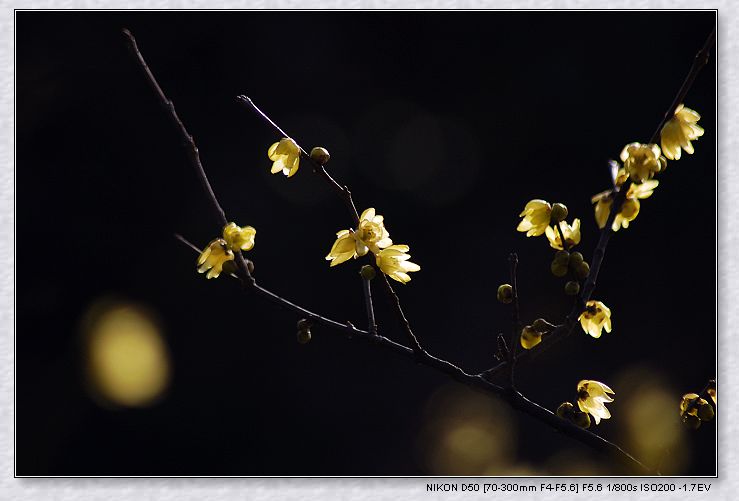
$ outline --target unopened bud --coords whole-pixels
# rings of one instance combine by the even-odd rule
[[[304,319],[300,319],[297,323],[297,329],[300,330],[307,330],[311,328],[312,322],[308,319],[302,318]]]
[[[297,333],[297,339],[298,343],[303,344],[307,344],[311,339],[311,333],[310,329],[307,329],[303,330],[299,330]]]
[[[579,252],[576,251],[570,254],[569,265],[574,269],[576,269],[584,260],[584,259],[583,255]]]
[[[588,413],[580,412],[575,412],[572,417],[572,422],[578,426],[585,429],[589,428],[591,424],[591,420]]]
[[[554,262],[557,262],[566,265],[568,264],[570,258],[570,254],[568,251],[564,250],[560,250],[555,253],[554,260]]]
[[[568,272],[568,268],[566,263],[562,263],[555,260],[551,263],[551,267],[550,267],[552,274],[558,277],[564,277]]]
[[[556,327],[555,326],[542,318],[539,318],[534,321],[532,325],[533,329],[540,333],[547,333]]]
[[[250,274],[254,273],[255,266],[253,261],[249,260],[246,260],[246,262],[247,268]]]
[[[553,221],[558,222],[562,221],[567,218],[568,213],[568,209],[564,204],[560,203],[555,203],[552,205],[551,218]]]
[[[701,398],[701,402],[698,404],[697,411],[697,415],[701,421],[709,421],[713,419],[715,415],[715,412],[712,406],[708,402]]]
[[[572,403],[568,402],[564,402],[556,409],[556,415],[561,418],[566,419],[574,412],[574,407]]]
[[[688,414],[684,414],[682,417],[682,421],[685,426],[694,430],[699,428],[701,424],[701,419],[695,416]]]
[[[572,296],[576,295],[579,293],[580,289],[580,284],[576,281],[569,281],[565,284],[564,291],[565,289],[565,294]]]
[[[502,303],[507,304],[511,303],[513,300],[513,290],[511,284],[503,284],[498,287],[497,294],[497,300]]]
[[[310,155],[311,159],[312,159],[320,165],[324,165],[328,162],[330,158],[330,154],[325,148],[321,147],[314,147],[311,151]]]
[[[376,275],[376,272],[373,266],[369,265],[363,265],[360,270],[360,274],[364,280],[369,280],[367,281],[374,279]]]
[[[587,262],[583,262],[579,264],[575,270],[575,273],[578,278],[582,280],[587,278],[589,275],[590,271],[590,267],[588,263]]]

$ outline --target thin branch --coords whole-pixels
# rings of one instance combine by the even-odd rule
[[[210,202],[216,219],[221,228],[225,227],[228,223],[225,213],[218,201],[207,177],[201,162],[196,144],[177,114],[173,102],[167,98],[138,48],[135,38],[129,30],[125,29],[121,31],[126,38],[129,49],[143,72],[147,81],[181,137],[189,159]],[[235,254],[237,266],[246,281],[253,283],[253,279],[248,269],[245,259],[240,251],[236,249]]]
[[[377,336],[377,328],[372,298],[371,284],[371,280],[364,277],[362,277],[364,297],[365,301],[365,305],[368,321],[368,328],[370,333]]]
[[[418,342],[402,309],[398,298],[384,274],[383,280],[389,295],[393,300],[396,312],[413,347],[409,348],[384,337],[356,328],[349,322],[341,323],[318,314],[289,301],[263,287],[258,285],[249,272],[246,262],[241,254],[237,252],[239,269],[248,280],[242,283],[250,290],[272,302],[303,317],[335,330],[413,359],[418,363],[429,367],[448,375],[453,379],[483,392],[495,394],[507,401],[515,408],[534,417],[566,435],[611,456],[630,469],[636,469],[643,473],[653,473],[646,466],[614,444],[595,434],[558,417],[552,412],[529,400],[511,388],[506,389],[491,382],[479,374],[470,374],[452,363],[434,356],[423,350]],[[165,96],[145,62],[136,45],[135,39],[129,31],[123,30],[132,52],[143,70],[147,79],[175,124],[181,132],[186,144],[190,146],[192,162],[198,173],[204,189],[207,193],[220,222],[225,225],[227,221],[213,190],[209,184],[192,139],[177,116],[172,103]],[[353,204],[348,189],[340,188],[343,197],[352,208]],[[183,237],[178,235],[178,239],[199,254],[199,249]],[[270,119],[272,125],[281,131]],[[339,185],[331,178],[334,184]]]
[[[512,291],[511,314],[512,331],[510,341],[510,345],[508,353],[509,373],[509,384],[514,388],[514,372],[516,357],[516,352],[519,341],[519,337],[521,333],[521,327],[518,292],[517,281],[517,273],[518,257],[516,253],[510,253],[509,258],[510,272],[510,276]]]
[[[296,141],[301,153],[301,157],[311,163],[314,172],[330,185],[332,188],[345,203],[350,213],[355,225],[359,225],[359,216],[350,191],[346,185],[341,185],[326,171],[325,167],[311,158],[310,154],[305,151]],[[238,95],[236,100],[245,107],[252,110],[277,132],[283,137],[295,139],[290,136],[281,128],[247,96],[243,95]]]
[[[392,287],[386,275],[382,272],[383,285],[385,286],[385,290],[390,300],[400,323],[403,328],[412,350],[416,357],[419,361],[424,358],[430,356],[421,346],[410,325],[410,324],[403,311],[399,298]]]

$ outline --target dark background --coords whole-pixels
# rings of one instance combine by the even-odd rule
[[[178,231],[201,247],[220,232],[177,136],[126,49],[120,28],[128,28],[196,141],[211,182],[230,219],[257,227],[255,274],[259,283],[306,307],[342,321],[365,325],[361,289],[354,261],[330,270],[323,258],[349,217],[339,199],[304,165],[294,179],[270,175],[266,149],[279,137],[253,114],[237,105],[235,96],[245,92],[305,148],[323,144],[332,154],[329,171],[351,187],[358,208],[377,207],[396,243],[410,243],[413,260],[423,265],[410,284],[396,287],[417,334],[428,350],[476,372],[492,365],[496,332],[508,331],[509,311],[494,300],[497,285],[508,280],[507,253],[519,252],[522,317],[560,319],[570,310],[560,280],[548,273],[551,251],[545,241],[515,232],[519,212],[532,197],[564,202],[583,225],[582,250],[588,261],[598,236],[589,197],[609,186],[606,164],[630,141],[648,141],[716,20],[714,12],[17,12],[16,21],[16,474],[24,475],[429,475],[419,437],[428,400],[448,379],[434,371],[318,327],[306,347],[295,342],[295,316],[240,291],[234,280],[206,280],[195,272],[195,253],[171,237]],[[715,61],[712,57],[685,102],[700,113],[706,133],[695,145],[696,154],[671,163],[652,199],[644,201],[637,220],[612,238],[594,296],[612,308],[614,331],[595,341],[579,331],[518,371],[520,390],[551,410],[573,394],[578,379],[616,380],[628,369],[657,374],[674,390],[675,420],[680,394],[699,390],[715,372]],[[168,393],[156,404],[140,410],[100,406],[84,390],[79,320],[97,299],[112,295],[145,304],[159,314],[175,370]],[[571,449],[611,473],[620,473],[604,458],[522,415],[514,416],[519,432],[515,456],[535,468],[563,448]],[[689,458],[680,474],[715,474],[715,422],[686,437]],[[376,304],[383,334],[404,341],[379,289]],[[619,400],[631,389],[618,387],[611,418],[594,431],[618,442]]]

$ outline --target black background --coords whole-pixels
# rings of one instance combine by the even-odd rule
[[[330,270],[324,259],[337,231],[350,225],[342,203],[305,165],[292,179],[270,175],[267,147],[279,137],[260,120],[235,102],[235,95],[246,93],[305,148],[321,144],[331,150],[330,172],[352,189],[358,208],[377,207],[396,243],[410,243],[413,260],[423,266],[409,285],[396,287],[417,334],[428,350],[476,372],[491,366],[496,332],[508,330],[509,311],[494,300],[496,285],[508,280],[507,253],[519,252],[522,317],[560,319],[570,308],[559,281],[548,272],[551,251],[545,241],[516,233],[517,215],[532,197],[564,202],[583,223],[582,250],[588,260],[598,237],[589,197],[609,186],[607,163],[630,141],[648,141],[716,20],[714,12],[18,12],[16,16],[16,474],[24,475],[427,475],[417,442],[424,403],[447,378],[397,356],[318,328],[307,346],[295,343],[295,316],[240,291],[234,280],[206,280],[195,272],[195,253],[171,237],[177,231],[202,247],[220,231],[174,131],[126,49],[120,28],[130,28],[158,79],[197,142],[211,182],[230,219],[256,227],[256,278],[262,285],[326,316],[365,325],[357,263],[350,262]],[[613,309],[614,331],[595,341],[579,331],[519,371],[519,389],[551,410],[572,394],[578,379],[612,380],[618,372],[634,366],[659,371],[679,395],[698,390],[715,372],[715,62],[711,58],[685,102],[700,112],[706,133],[696,144],[696,154],[672,163],[635,221],[611,240],[595,295]],[[96,404],[84,390],[78,329],[83,314],[94,301],[109,294],[132,299],[158,311],[171,353],[175,374],[166,397],[150,408],[113,410]],[[589,451],[522,415],[517,456],[534,466],[565,446],[590,455]],[[714,474],[714,424],[710,422],[691,436],[687,474]],[[402,334],[378,289],[376,304],[382,333],[403,342]],[[613,417],[595,430],[610,439],[619,413],[619,387]]]

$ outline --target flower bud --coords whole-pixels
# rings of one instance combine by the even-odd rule
[[[583,262],[579,264],[575,270],[576,277],[582,280],[587,278],[589,275],[590,271],[590,267],[588,263],[583,261]]]
[[[558,277],[564,277],[568,272],[568,268],[566,263],[562,263],[555,260],[551,263],[551,267],[550,267],[552,274]]]
[[[556,415],[561,418],[565,419],[569,419],[569,417],[573,412],[574,407],[572,403],[568,402],[564,402],[556,409]]]
[[[685,426],[694,430],[699,428],[701,424],[701,420],[696,416],[688,414],[684,414],[682,417],[682,421]]]
[[[255,266],[253,261],[247,259],[246,262],[247,268],[250,274],[254,273]]]
[[[540,333],[548,333],[557,326],[550,323],[543,318],[539,318],[534,321],[532,325],[533,329]]]
[[[325,148],[321,147],[314,147],[311,151],[310,155],[311,159],[318,163],[318,164],[323,166],[328,162],[330,158],[330,154]]]
[[[570,257],[570,253],[565,250],[561,250],[556,252],[554,258],[554,262],[557,262],[566,265],[568,264]]]
[[[309,330],[312,324],[312,322],[308,319],[302,318],[304,319],[300,319],[297,323],[297,329],[300,330]]]
[[[576,269],[584,260],[583,256],[579,251],[578,253],[577,251],[570,254],[569,265],[574,269]]]
[[[303,330],[299,330],[297,333],[297,339],[298,343],[303,344],[307,344],[311,339],[311,333],[310,329],[307,329]]]
[[[578,294],[580,290],[580,284],[576,281],[568,281],[565,285],[565,294],[568,295],[573,296]]]
[[[513,290],[511,284],[503,284],[498,287],[497,294],[497,300],[502,303],[506,304],[510,304],[513,300]]]
[[[542,335],[534,330],[531,326],[526,326],[522,331],[520,339],[521,346],[525,349],[530,349],[538,345],[541,341]]]
[[[564,204],[558,203],[554,203],[552,206],[551,215],[551,219],[556,222],[562,221],[567,218],[568,213],[568,209]]]
[[[376,272],[373,266],[369,265],[363,265],[360,270],[360,274],[364,280],[369,280],[367,281],[374,279],[376,275]]]
[[[585,429],[589,428],[591,424],[591,420],[588,413],[580,412],[575,412],[572,416],[572,422],[578,426]]]
[[[715,415],[715,412],[713,408],[708,402],[703,399],[702,398],[697,407],[697,414],[698,418],[702,421],[709,421],[713,419]]]

